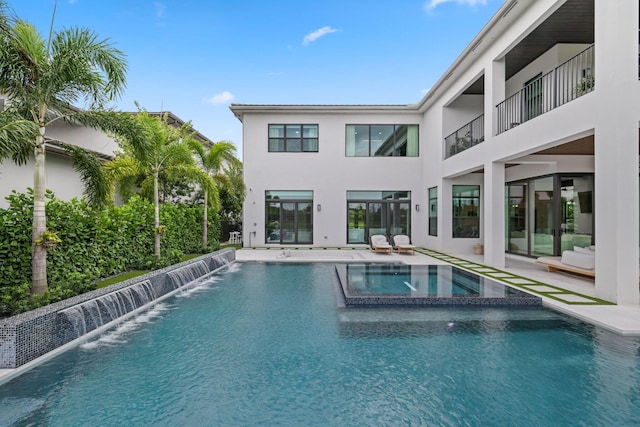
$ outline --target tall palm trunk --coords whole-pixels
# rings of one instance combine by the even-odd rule
[[[159,184],[158,186],[159,178],[159,173],[155,170],[153,173],[154,199],[154,254],[156,257],[160,257],[160,242],[161,232],[160,228],[159,205]]]
[[[208,190],[204,189],[204,206],[203,215],[202,238],[202,249],[206,249],[207,245],[208,225]]]
[[[46,229],[45,195],[46,187],[45,162],[45,139],[44,141],[45,128],[41,120],[40,131],[36,138],[36,142],[34,150],[34,158],[35,162],[34,171],[34,207],[32,233],[32,281],[31,294],[45,294],[48,290],[46,267],[47,254],[45,246],[36,244],[36,242],[42,235]]]

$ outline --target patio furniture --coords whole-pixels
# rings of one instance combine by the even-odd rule
[[[394,249],[399,253],[406,253],[415,254],[416,246],[411,244],[410,238],[406,235],[399,234],[393,237],[394,245]]]
[[[392,254],[393,247],[389,243],[386,236],[380,234],[370,235],[370,243],[372,251],[376,253],[385,253]]]

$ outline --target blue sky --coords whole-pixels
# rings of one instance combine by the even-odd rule
[[[54,29],[73,27],[89,28],[110,41],[128,56],[127,92],[115,105],[123,111],[136,111],[134,100],[149,111],[171,111],[213,141],[230,140],[242,151],[242,126],[228,108],[231,103],[262,104],[409,104],[418,102],[499,8],[504,0],[125,0],[58,0]],[[35,25],[44,36],[48,33],[55,0],[7,0],[19,17]]]

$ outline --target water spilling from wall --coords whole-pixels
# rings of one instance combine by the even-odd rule
[[[211,275],[215,271],[235,260],[235,249],[226,249],[132,279],[78,296],[0,321],[0,368],[16,368],[63,345],[129,314],[162,297]]]

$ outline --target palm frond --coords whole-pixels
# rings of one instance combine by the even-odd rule
[[[111,188],[107,179],[102,170],[102,161],[95,155],[79,147],[66,144],[61,144],[66,152],[70,155],[74,169],[79,173],[84,186],[84,195],[88,203],[95,207],[104,206],[109,200],[111,193]]]
[[[10,111],[4,111],[0,113],[0,163],[3,159],[11,157],[16,164],[21,165],[25,164],[31,154],[33,143],[38,132],[37,126],[31,121],[22,119],[20,116]]]

